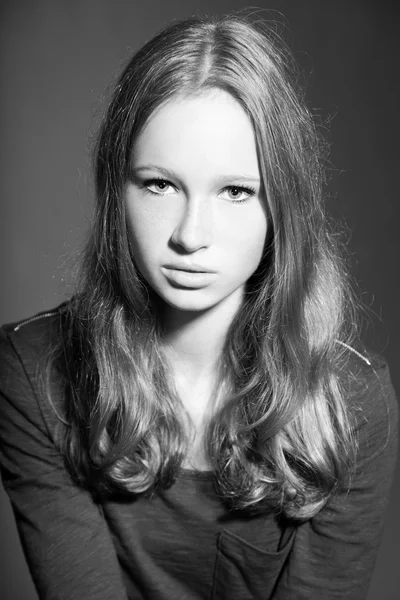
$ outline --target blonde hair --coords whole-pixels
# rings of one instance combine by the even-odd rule
[[[170,485],[187,451],[187,441],[182,422],[184,408],[169,384],[161,348],[157,300],[136,269],[129,244],[123,192],[128,176],[133,141],[152,113],[165,102],[217,88],[229,92],[249,115],[255,132],[270,224],[264,255],[259,267],[248,283],[244,305],[230,327],[221,359],[221,379],[227,390],[223,405],[215,414],[207,431],[206,442],[219,493],[231,508],[256,512],[271,508],[297,519],[307,519],[317,512],[340,483],[345,482],[353,459],[354,443],[348,411],[338,376],[346,361],[344,346],[336,344],[337,338],[349,343],[354,333],[353,301],[334,238],[329,234],[322,203],[323,170],[321,163],[324,147],[294,81],[290,55],[268,24],[253,23],[242,17],[230,16],[218,19],[195,18],[173,24],[146,44],[130,61],[120,77],[100,132],[95,158],[97,200],[95,221],[82,263],[80,287],[64,312],[64,341],[56,364],[65,376],[69,396],[66,428],[62,430],[62,446],[68,463],[78,480],[100,494],[115,490],[138,494]]]

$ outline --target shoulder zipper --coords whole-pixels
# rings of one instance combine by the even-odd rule
[[[336,340],[337,342],[338,343],[345,347],[349,350],[355,354],[361,359],[368,365],[371,366],[371,362],[364,356],[359,352],[346,343],[339,340]]]
[[[57,314],[57,312],[49,312],[41,314],[40,314],[23,321],[16,326],[13,330],[14,332],[19,330],[22,326],[43,318],[53,316]]]

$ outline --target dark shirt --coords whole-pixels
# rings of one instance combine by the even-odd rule
[[[4,326],[0,334],[0,463],[4,486],[10,498],[26,558],[40,598],[51,600],[120,600],[124,599],[177,600],[191,599],[238,600],[263,599],[284,600],[365,599],[381,537],[384,515],[394,470],[397,439],[397,406],[387,367],[382,359],[367,359],[353,352],[351,372],[345,376],[353,382],[348,397],[357,420],[359,447],[356,468],[349,491],[336,494],[315,517],[299,525],[280,522],[270,513],[250,517],[228,512],[215,491],[212,473],[181,470],[172,487],[149,498],[115,496],[101,503],[95,502],[91,494],[74,483],[55,444],[56,414],[41,390],[39,360],[58,335],[59,313],[57,309],[22,323]],[[60,386],[53,382],[52,402],[62,415],[65,400]]]

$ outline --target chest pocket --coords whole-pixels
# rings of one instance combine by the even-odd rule
[[[227,531],[222,531],[219,535],[217,541],[217,553],[211,598],[213,600],[269,600],[280,574],[284,567],[293,544],[295,533],[295,527],[289,531],[283,547],[275,552],[266,551],[254,546],[240,537]]]

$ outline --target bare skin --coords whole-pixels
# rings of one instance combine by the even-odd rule
[[[217,380],[218,362],[226,337],[227,332],[237,308],[234,304],[229,311],[224,311],[222,319],[220,311],[211,309],[204,312],[194,314],[182,313],[167,306],[165,317],[166,328],[164,352],[170,365],[176,389],[192,422],[192,432],[194,436],[189,446],[189,452],[182,466],[187,469],[206,470],[211,468],[204,447],[204,433],[206,425],[216,406],[215,387]]]
[[[213,90],[209,94],[177,99],[164,105],[152,115],[135,142],[132,155],[131,175],[126,187],[127,214],[135,263],[148,284],[157,293],[163,307],[164,349],[175,387],[190,417],[194,433],[184,467],[207,470],[209,466],[203,447],[204,428],[218,401],[215,392],[219,359],[233,318],[242,305],[246,282],[258,267],[263,253],[267,227],[267,222],[254,133],[250,120],[238,102],[225,92]]]

